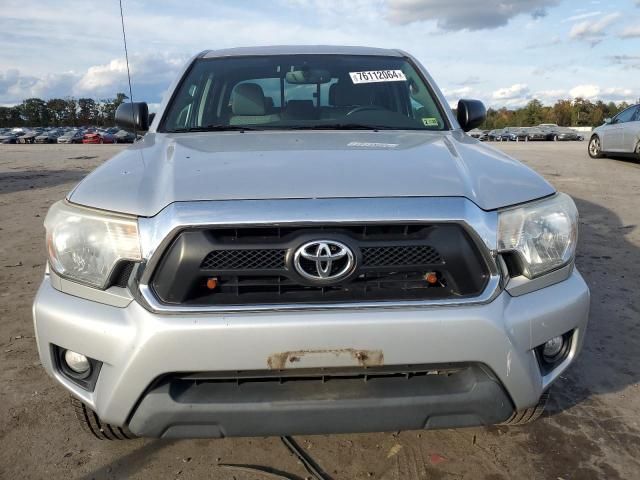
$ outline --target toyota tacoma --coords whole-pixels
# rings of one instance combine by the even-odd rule
[[[455,114],[425,68],[407,52],[364,47],[283,46],[204,51],[189,61],[151,122],[146,103],[125,103],[117,109],[117,125],[145,136],[95,170],[50,209],[45,221],[48,266],[32,310],[42,367],[70,393],[81,424],[99,439],[124,439],[136,436],[176,438],[321,434],[527,423],[542,415],[551,385],[574,361],[583,344],[589,309],[589,290],[574,265],[579,219],[574,202],[520,162],[464,134],[484,121],[486,109],[478,100],[459,100]]]

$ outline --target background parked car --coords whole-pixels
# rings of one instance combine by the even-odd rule
[[[512,132],[515,137],[515,141],[527,141],[528,139],[528,129],[527,127],[524,127],[513,130]]]
[[[502,132],[498,138],[498,141],[515,141],[517,140],[517,136],[515,132],[515,129],[511,127],[506,127]]]
[[[37,136],[41,135],[44,129],[41,128],[37,128],[32,130],[27,131],[21,135],[19,135],[17,139],[17,143],[25,144],[29,144],[34,143]]]
[[[118,143],[133,143],[136,139],[134,134],[130,132],[128,132],[124,130],[119,130],[114,134],[115,142]]]
[[[570,128],[566,127],[558,127],[553,130],[553,141],[575,141],[579,139],[578,132]]]
[[[108,144],[115,143],[115,137],[106,131],[99,130],[92,133],[85,133],[82,140],[82,144],[101,144],[105,143]]]
[[[635,155],[640,161],[640,104],[629,107],[621,112],[612,119],[606,119],[604,124],[594,129],[591,136],[588,149],[589,155],[593,158],[598,158],[609,153],[613,153],[619,155]]]
[[[530,127],[526,129],[526,136],[525,141],[542,141],[547,140],[547,135],[541,128],[537,127]]]
[[[57,143],[62,144],[79,143],[83,143],[84,132],[81,130],[74,130],[67,132],[62,135],[57,139]]]
[[[491,141],[498,141],[499,138],[502,133],[502,129],[495,129],[488,132],[488,140]]]
[[[0,143],[3,144],[13,144],[17,143],[17,136],[15,133],[11,132],[6,132],[1,134],[0,135]]]
[[[62,133],[56,130],[49,130],[51,131],[46,131],[35,137],[35,143],[43,144],[46,143],[56,143],[58,138]]]

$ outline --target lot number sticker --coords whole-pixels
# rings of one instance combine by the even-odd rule
[[[349,74],[354,84],[399,81],[406,81],[406,78],[404,74],[401,70],[379,70],[377,71],[349,72]]]

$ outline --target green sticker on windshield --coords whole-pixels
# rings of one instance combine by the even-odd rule
[[[431,117],[425,117],[427,118],[422,118],[422,121],[425,126],[438,126],[439,124],[437,118]]]

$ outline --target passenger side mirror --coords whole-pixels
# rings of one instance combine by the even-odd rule
[[[115,122],[118,127],[128,131],[147,131],[149,127],[149,118],[148,105],[144,102],[137,102],[133,103],[124,103],[118,106],[115,115]]]
[[[457,119],[462,129],[466,132],[482,124],[486,118],[486,111],[485,107],[481,101],[477,100],[462,99],[458,101],[457,112]]]
[[[610,124],[612,123],[612,119],[610,118],[605,118],[604,121],[605,124]]]

